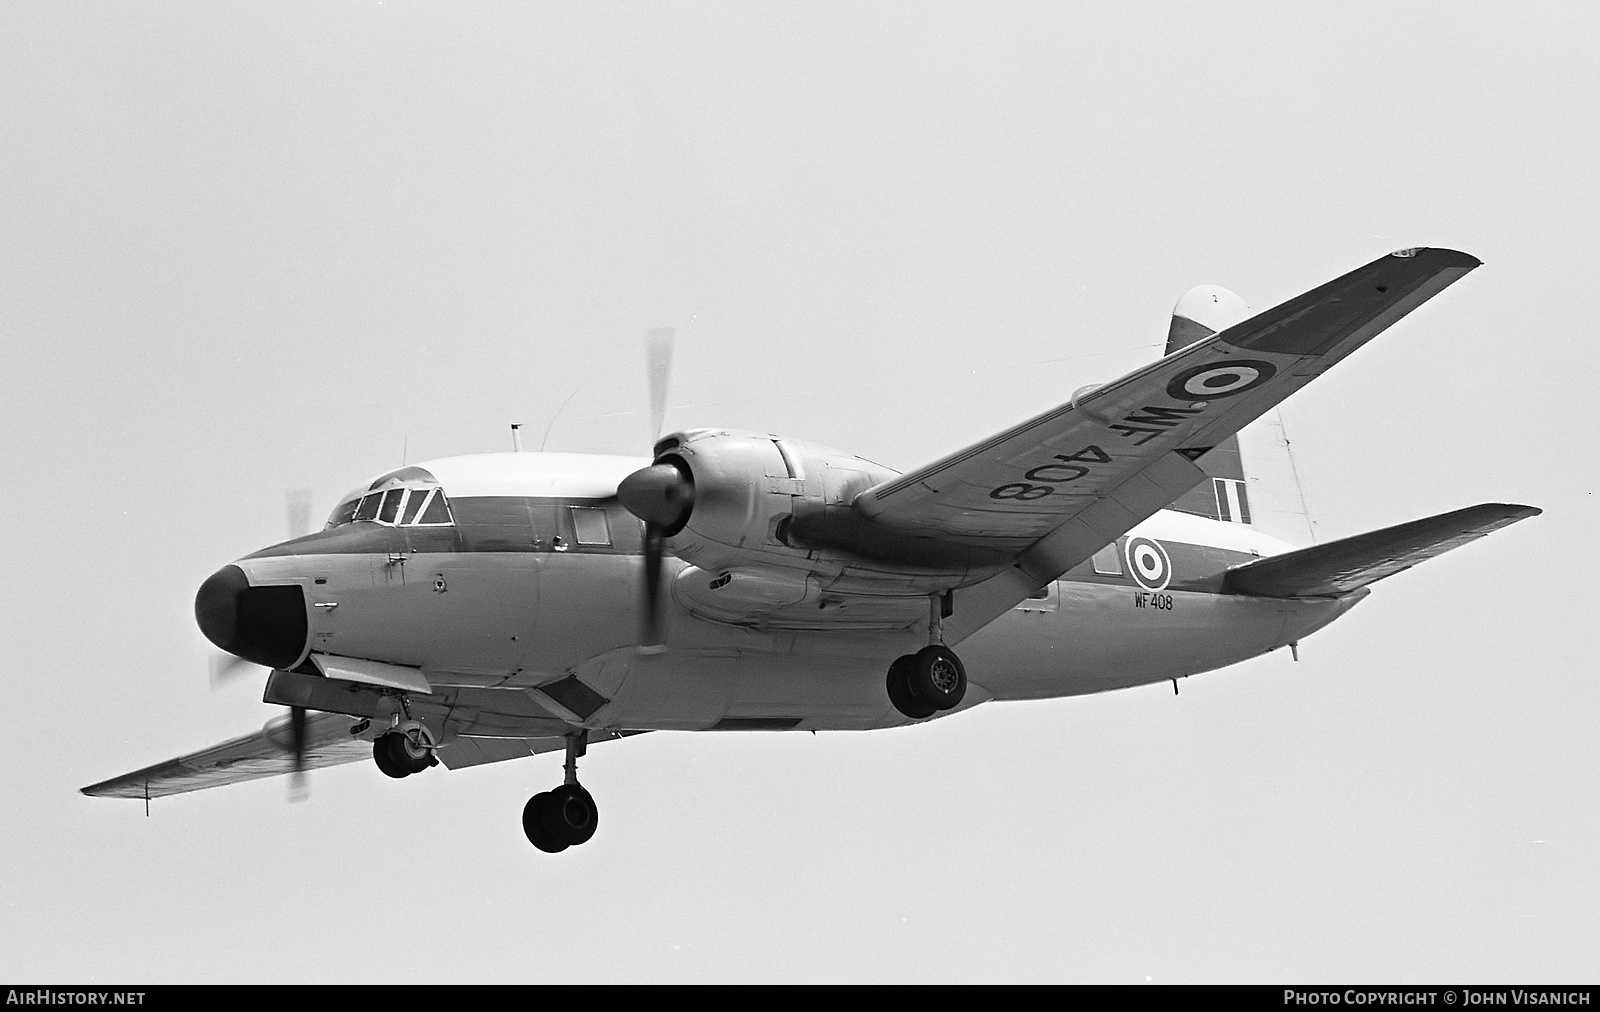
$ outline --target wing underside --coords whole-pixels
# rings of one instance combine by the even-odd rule
[[[138,770],[80,789],[83,794],[96,797],[155,798],[290,773],[295,768],[287,721],[281,719],[252,734],[235,738],[210,748]],[[319,713],[308,716],[305,737],[305,769],[316,769],[355,761],[371,756],[371,742],[350,735],[355,719],[341,714]]]
[[[215,746],[82,788],[82,794],[98,797],[157,798],[291,773],[294,765],[287,723],[281,718],[255,733],[235,738]],[[371,732],[358,717],[320,711],[307,717],[305,769],[317,769],[368,759],[372,756]],[[527,737],[456,735],[441,745],[436,753],[447,769],[455,769],[510,760],[565,749],[566,739],[558,734]],[[588,744],[631,736],[644,731],[588,731]],[[420,696],[415,701],[420,708],[428,705],[428,697]]]
[[[1391,254],[1103,386],[1074,396],[1069,402],[970,447],[863,492],[853,503],[859,512],[888,530],[1016,554],[1100,506],[1091,552],[1145,518],[1205,477],[1192,462],[1479,264],[1475,258],[1451,249],[1416,249]]]

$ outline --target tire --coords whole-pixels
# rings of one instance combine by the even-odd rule
[[[417,771],[406,754],[403,737],[396,733],[391,732],[379,736],[373,743],[373,757],[377,766],[387,776],[398,779],[406,777]]]
[[[888,694],[891,702],[898,711],[911,719],[923,719],[930,716],[936,711],[936,707],[926,704],[912,695],[909,678],[916,661],[915,655],[903,655],[892,663],[889,669],[886,681]]]
[[[576,784],[563,784],[548,793],[542,812],[542,824],[552,838],[562,841],[564,846],[577,846],[592,838],[597,828],[598,818],[597,807],[588,791]]]
[[[544,814],[550,795],[547,791],[535,795],[526,803],[522,816],[522,821],[524,832],[529,841],[539,850],[546,853],[559,853],[569,847],[569,843],[552,836],[546,827]]]
[[[960,704],[968,685],[964,667],[954,652],[943,646],[927,646],[916,654],[908,678],[910,695],[917,700],[938,710],[949,710]]]

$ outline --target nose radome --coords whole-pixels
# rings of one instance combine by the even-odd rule
[[[271,667],[283,668],[293,664],[303,652],[308,632],[303,590],[297,585],[251,587],[242,568],[228,564],[201,584],[195,602],[196,621],[206,638],[223,650],[249,661]]]

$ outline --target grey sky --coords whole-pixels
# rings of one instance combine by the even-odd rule
[[[10,4],[0,10],[0,393],[11,578],[2,584],[8,714],[0,902],[0,977],[46,981],[855,980],[1589,980],[1600,966],[1597,688],[1586,577],[1595,570],[1596,199],[1597,10],[1590,4],[1094,5]],[[644,452],[642,332],[665,323],[680,328],[668,428],[710,424],[773,430],[909,468],[1158,355],[1172,302],[1192,284],[1223,283],[1260,309],[1405,245],[1453,245],[1486,265],[1290,401],[1284,411],[1320,535],[1337,537],[1483,501],[1530,502],[1547,514],[1397,578],[1303,647],[1184,682],[1070,701],[994,705],[926,727],[866,734],[658,734],[593,749],[583,768],[603,812],[595,841],[554,861],[529,849],[516,821],[524,799],[559,780],[558,756],[391,782],[366,763],[315,775],[309,803],[291,806],[279,781],[139,805],[78,797],[79,786],[250,730],[274,715],[251,684],[212,694],[191,607],[197,584],[225,561],[285,536],[284,491],[312,487],[319,517],[353,483],[402,460],[509,447],[509,421],[557,451]]]

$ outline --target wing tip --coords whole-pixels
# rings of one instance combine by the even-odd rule
[[[1455,249],[1443,247],[1412,247],[1396,250],[1389,254],[1390,257],[1405,259],[1424,257],[1442,267],[1455,267],[1470,270],[1482,265],[1482,260],[1472,255]]]
[[[1503,511],[1508,520],[1514,522],[1540,515],[1544,512],[1542,508],[1520,504],[1495,503],[1490,505],[1496,507]]]

